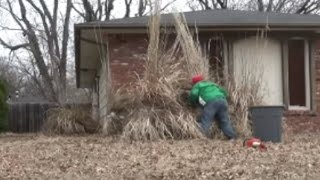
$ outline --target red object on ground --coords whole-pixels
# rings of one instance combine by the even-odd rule
[[[194,84],[205,79],[204,78],[202,75],[197,75],[193,77],[192,80],[193,85]]]
[[[258,148],[262,151],[265,151],[267,149],[265,145],[262,143],[260,139],[256,138],[249,138],[251,139],[247,139],[245,140],[243,145],[249,147]]]

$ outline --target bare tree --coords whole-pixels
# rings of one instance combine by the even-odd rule
[[[201,9],[205,10],[216,9],[227,9],[228,7],[228,0],[193,0],[193,2],[198,3],[196,4],[201,6]]]
[[[126,18],[130,17],[131,8],[132,4],[132,0],[124,0],[125,4],[125,13],[124,18]]]
[[[272,12],[270,11],[277,12],[290,13],[303,14],[318,13],[320,8],[320,0],[191,0],[187,2],[189,3],[189,7],[193,10],[198,10],[199,8],[203,10],[218,9],[231,9],[250,10],[259,11]]]
[[[143,16],[146,11],[147,6],[150,5],[150,1],[148,0],[139,0],[138,9],[138,14],[137,12],[136,16]]]
[[[302,14],[306,14],[315,13],[319,11],[320,5],[320,1],[318,0],[270,0],[266,1],[260,0],[250,0],[247,5],[248,8],[253,10],[264,11],[270,12],[271,11],[289,13]]]
[[[119,0],[96,0],[98,1],[90,0],[75,0],[73,4],[72,5],[73,9],[83,18],[85,22],[97,21],[106,20],[110,20],[112,16],[111,17],[112,12],[114,9],[114,3],[117,1],[121,1]],[[149,0],[139,0],[135,1],[131,0],[123,0],[125,7],[123,13],[124,11],[124,16],[122,17],[126,18],[130,17],[134,8],[137,7],[137,11],[135,11],[134,15],[137,16],[144,16],[150,13],[152,5],[152,2]],[[176,1],[177,0],[170,0],[170,1],[163,5],[161,9],[161,11],[165,10],[166,9]]]
[[[57,102],[63,102],[66,95],[66,78],[67,56],[67,52],[69,40],[69,32],[70,18],[72,5],[71,0],[66,0],[66,6],[65,4],[63,15],[59,16],[62,18],[62,25],[58,29],[58,21],[60,21],[58,13],[58,9],[61,10],[58,0],[53,0],[52,10],[50,10],[50,6],[48,6],[45,0],[40,0],[36,2],[33,0],[18,0],[18,2],[10,0],[6,0],[6,4],[1,4],[1,9],[9,13],[11,17],[25,37],[24,42],[17,45],[13,45],[0,38],[0,42],[4,47],[14,51],[22,49],[31,54],[34,61],[34,65],[41,78],[37,80],[39,81],[38,85],[41,86],[46,97],[51,100]],[[39,17],[40,23],[34,20],[34,17],[31,16],[29,12],[35,12],[35,16]],[[18,7],[18,11],[14,7]]]
[[[320,1],[318,0],[305,0],[305,1],[301,3],[299,8],[297,9],[295,13],[300,14],[309,14],[314,12],[318,10],[319,10],[320,6]]]
[[[114,8],[114,4],[115,0],[99,0],[95,1],[85,0],[81,0],[80,2],[76,1],[72,4],[72,8],[87,22],[103,20],[109,20],[111,17],[111,12],[112,12]],[[79,7],[82,7],[83,9],[84,10],[80,10]]]

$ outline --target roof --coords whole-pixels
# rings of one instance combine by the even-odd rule
[[[245,11],[233,10],[205,10],[203,11],[184,12],[188,26],[189,25],[200,27],[213,27],[222,26],[226,27],[233,26],[264,26],[267,24],[270,26],[290,26],[294,27],[301,26],[309,26],[313,27],[315,26],[320,27],[320,16],[318,15],[289,14],[270,12]],[[81,27],[89,27],[96,26],[114,28],[137,28],[146,27],[149,19],[148,15],[143,17],[137,17],[131,18],[117,19],[106,21],[102,21],[76,24]],[[161,17],[161,23],[163,26],[168,25],[173,25],[174,21],[173,14],[163,14]]]

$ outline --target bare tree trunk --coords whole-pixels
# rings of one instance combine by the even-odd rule
[[[258,11],[259,11],[263,12],[264,10],[264,5],[263,0],[257,0],[258,6]]]
[[[91,4],[88,0],[82,0],[83,6],[85,10],[85,18],[87,22],[89,22],[97,20],[95,16],[94,9],[93,11],[93,6]]]
[[[220,5],[221,9],[227,9],[228,7],[228,0],[217,0],[217,3]]]
[[[109,1],[105,2],[105,20],[109,20],[111,15],[111,13],[114,8],[114,1],[116,0],[107,0]]]
[[[273,4],[273,0],[269,0],[268,5],[266,11],[268,12],[272,11]]]
[[[67,80],[66,76],[67,72],[67,53],[69,38],[69,34],[70,18],[72,5],[71,0],[67,0],[67,5],[65,17],[63,30],[62,45],[62,54],[61,56],[59,69],[60,73],[60,82],[61,86],[60,91],[60,102],[64,102],[66,99],[66,88]]]
[[[139,0],[138,11],[138,12],[137,16],[141,16],[139,17],[143,16],[144,12],[145,13],[148,2],[148,0]]]
[[[198,0],[201,6],[203,6],[205,10],[209,10],[212,9],[209,4],[208,0]]]
[[[54,90],[54,86],[51,78],[48,72],[48,69],[45,63],[42,53],[40,49],[40,45],[38,41],[37,37],[32,25],[31,24],[27,18],[26,13],[26,9],[24,4],[22,0],[19,0],[20,10],[22,18],[22,20],[28,29],[25,32],[29,41],[31,50],[36,61],[37,66],[42,77],[43,77],[45,85],[50,93],[50,99],[57,102],[58,100],[56,91]]]
[[[125,4],[125,9],[126,9],[124,18],[126,18],[130,17],[130,13],[131,9],[132,0],[124,0]]]
[[[114,8],[114,4],[115,0],[97,0],[97,5],[96,9],[92,4],[92,1],[86,0],[81,0],[84,11],[83,12],[78,9],[77,8],[75,5],[71,4],[72,8],[87,22],[95,21],[108,20],[111,18],[111,12],[112,12]]]
[[[210,0],[212,1],[204,0],[197,0],[199,4],[204,10],[217,9],[227,9],[228,7],[228,0]]]

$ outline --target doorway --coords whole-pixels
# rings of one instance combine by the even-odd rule
[[[309,90],[310,90],[309,67],[309,59],[308,44],[306,40],[301,39],[293,40],[288,40],[288,68],[289,80],[288,78],[289,86],[289,109],[308,109],[310,106],[310,95]]]

